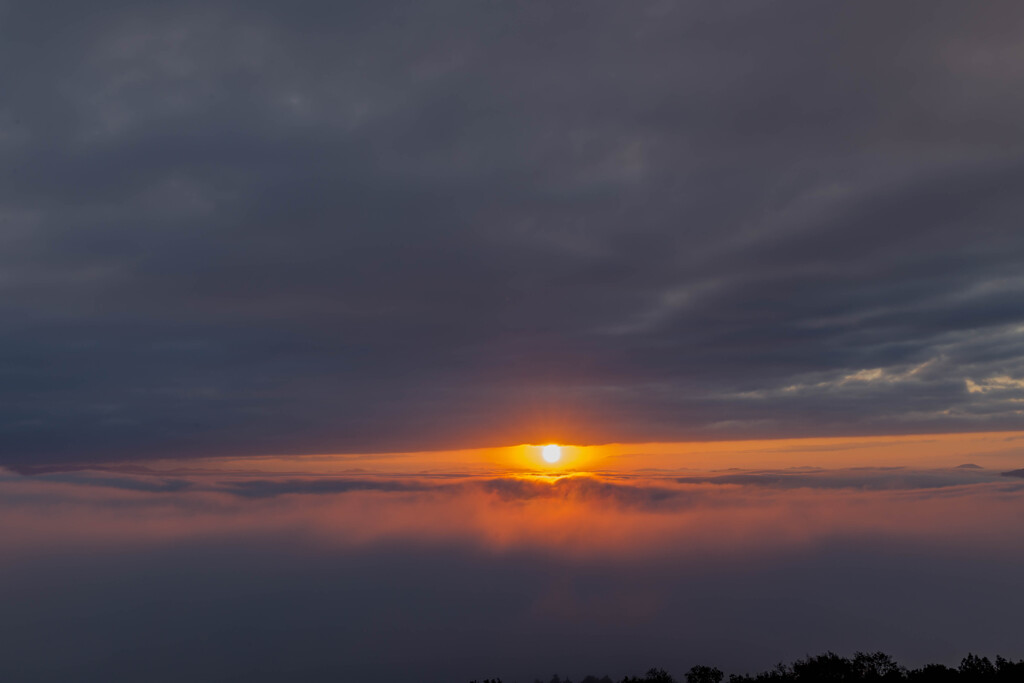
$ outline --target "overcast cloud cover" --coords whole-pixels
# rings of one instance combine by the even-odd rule
[[[0,3],[0,456],[5,463],[155,456],[441,448],[556,440],[583,442],[1020,428],[1024,395],[1024,154],[1024,5],[1015,0],[942,1],[526,2],[34,2],[7,0]]]

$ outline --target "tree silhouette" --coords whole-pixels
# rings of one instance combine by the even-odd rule
[[[652,668],[641,678],[628,676],[623,679],[622,683],[675,683],[675,680],[669,673],[662,669]]]
[[[970,653],[962,660],[958,669],[939,664],[929,664],[919,668],[909,670],[901,666],[890,656],[882,652],[866,653],[857,651],[851,659],[832,652],[812,657],[808,656],[789,665],[781,663],[769,670],[755,674],[731,674],[728,683],[1007,683],[1024,683],[1024,660],[1012,661],[997,655],[994,662],[988,658]],[[685,673],[686,683],[722,683],[725,674],[719,669],[698,664]],[[664,669],[652,668],[640,677],[625,676],[620,683],[675,683],[675,679]],[[614,683],[607,675],[600,678],[590,675],[579,683]],[[548,683],[572,683],[556,675]],[[481,683],[501,683],[500,679],[484,679]]]
[[[830,651],[825,654],[798,660],[792,664],[792,672],[793,680],[801,682],[805,681],[817,683],[836,682],[843,682],[856,680],[853,674],[853,662]]]
[[[852,669],[855,681],[898,681],[904,679],[906,671],[895,662],[891,656],[881,652],[870,653],[856,652],[852,662]]]
[[[996,680],[1001,683],[1006,682],[1006,683],[1024,681],[1024,660],[1014,662],[1007,660],[1000,656],[996,656]]]
[[[994,680],[996,672],[996,668],[987,657],[979,657],[970,652],[961,662],[959,669],[959,680],[969,683],[976,681],[983,681]]]
[[[691,668],[685,675],[687,683],[721,683],[725,673],[716,668],[699,665]]]
[[[908,671],[906,680],[912,683],[952,683],[959,680],[959,672],[955,669],[939,664],[930,664],[919,669]]]

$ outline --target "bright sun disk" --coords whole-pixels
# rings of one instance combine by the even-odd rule
[[[556,443],[543,446],[542,451],[542,456],[545,461],[549,463],[557,463],[561,458],[561,448]]]

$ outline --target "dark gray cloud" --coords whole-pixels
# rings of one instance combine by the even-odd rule
[[[506,501],[522,501],[549,498],[557,498],[579,503],[594,503],[644,509],[679,508],[701,500],[705,497],[691,490],[681,490],[642,479],[636,482],[624,481],[617,482],[598,477],[584,476],[571,476],[551,481],[510,477],[493,479],[480,484],[483,489]]]
[[[6,463],[178,455],[432,448],[545,440],[594,441],[1020,428],[1024,394],[1023,233],[1024,102],[1019,85],[1024,9],[1016,2],[708,3],[509,3],[144,2],[36,3],[9,0],[0,6],[0,455]]]
[[[877,468],[862,467],[841,469],[734,470],[681,476],[645,472],[629,475],[573,475],[550,478],[515,475],[496,477],[431,477],[402,475],[324,476],[262,475],[225,478],[221,472],[170,477],[116,470],[70,471],[25,474],[12,470],[7,476],[0,468],[0,482],[60,484],[152,493],[225,493],[244,499],[260,499],[288,495],[336,496],[349,493],[374,492],[400,494],[437,493],[453,498],[482,491],[506,503],[558,500],[568,503],[602,505],[625,510],[672,511],[721,503],[721,493],[702,485],[741,487],[743,491],[786,490],[917,491],[926,496],[930,490],[988,484],[986,491],[1013,494],[1023,489],[1021,485],[1008,483],[1004,477],[1024,477],[1024,469],[1001,473],[992,470]]]
[[[938,470],[906,470],[902,468],[853,468],[844,470],[824,470],[817,472],[766,471],[727,473],[708,476],[695,476],[677,477],[673,480],[682,484],[700,484],[737,485],[791,489],[803,488],[814,489],[908,490],[953,487],[995,481],[999,479],[995,472],[956,469]]]
[[[250,480],[225,483],[218,488],[242,497],[253,498],[261,498],[293,493],[304,494],[334,494],[352,491],[378,491],[405,492],[428,491],[440,488],[439,485],[427,483],[421,481],[325,478],[321,479]]]

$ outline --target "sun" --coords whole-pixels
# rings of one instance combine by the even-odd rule
[[[562,455],[560,446],[556,444],[550,444],[542,447],[542,456],[545,461],[549,463],[556,463],[561,459]]]

